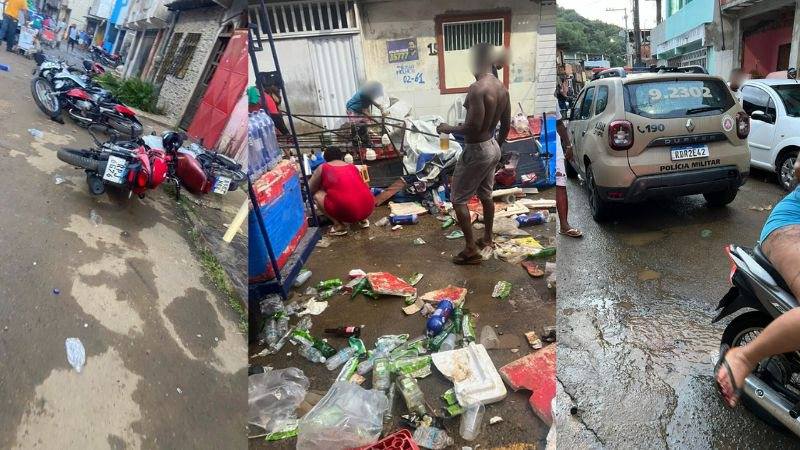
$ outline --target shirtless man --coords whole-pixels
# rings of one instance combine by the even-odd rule
[[[470,86],[465,104],[467,115],[464,125],[456,126],[442,124],[437,127],[437,133],[458,133],[464,135],[466,144],[454,172],[451,190],[451,201],[456,212],[458,223],[464,234],[466,248],[452,259],[454,263],[460,265],[479,265],[482,259],[480,250],[493,244],[494,203],[492,197],[496,167],[501,157],[500,147],[507,137],[510,127],[511,106],[508,93],[503,84],[492,73],[494,62],[493,53],[494,49],[490,44],[475,44],[472,50],[472,71],[477,81]],[[474,241],[473,230],[467,205],[469,201],[476,193],[482,204],[485,225],[483,238]],[[497,140],[492,136],[499,121],[500,127]]]
[[[723,396],[731,409],[737,404],[745,379],[755,368],[758,363],[767,357],[800,350],[800,308],[795,308],[782,315],[765,327],[753,341],[744,346],[733,348],[722,354],[716,369],[716,380]],[[762,251],[785,280],[795,298],[800,299],[800,187],[797,187],[776,205],[763,227],[760,239]],[[800,180],[800,159],[794,165],[796,180]]]

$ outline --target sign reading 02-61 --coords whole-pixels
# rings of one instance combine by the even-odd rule
[[[410,38],[406,39],[387,41],[388,63],[394,63],[419,60],[419,57],[416,38]]]

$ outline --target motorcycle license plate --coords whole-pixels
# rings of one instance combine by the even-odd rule
[[[213,192],[219,194],[225,194],[228,192],[231,181],[231,178],[219,176],[216,181],[213,188]]]
[[[114,156],[110,156],[102,179],[106,181],[117,184],[123,184],[125,175],[126,175],[128,162],[125,159]]]

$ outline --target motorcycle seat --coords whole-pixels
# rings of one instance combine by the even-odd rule
[[[778,286],[790,293],[791,291],[788,284],[762,251],[759,243],[753,249],[753,257],[760,266],[766,270],[775,281]]]

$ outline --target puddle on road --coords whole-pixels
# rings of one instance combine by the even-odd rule
[[[660,231],[655,231],[653,232],[631,233],[624,236],[623,241],[626,245],[631,246],[643,246],[657,241],[666,237],[667,233]]]

